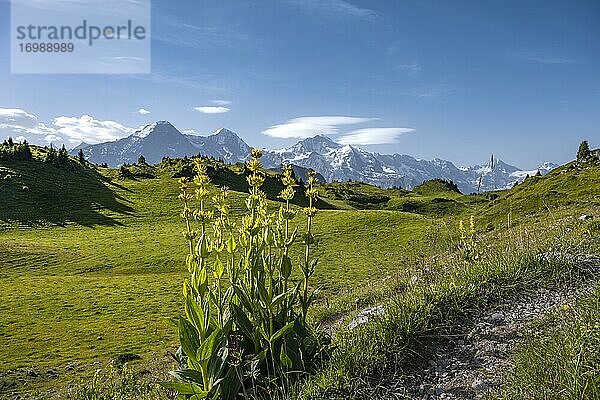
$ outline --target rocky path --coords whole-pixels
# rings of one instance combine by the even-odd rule
[[[445,337],[435,337],[420,353],[429,355],[424,365],[416,366],[412,372],[406,372],[402,377],[393,379],[386,384],[384,399],[413,399],[426,400],[449,399],[479,399],[500,386],[511,367],[509,355],[522,340],[527,329],[533,323],[559,307],[572,304],[578,296],[582,295],[591,288],[590,284],[570,284],[550,289],[537,289],[521,293],[506,301],[479,312],[475,312],[463,320],[455,330],[456,334]],[[589,264],[596,270],[600,269],[600,256],[588,256],[581,261]]]

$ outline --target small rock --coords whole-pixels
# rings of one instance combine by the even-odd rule
[[[378,305],[378,306],[362,310],[349,324],[348,327],[351,330],[358,326],[366,323],[373,319],[374,317],[384,315],[385,311],[383,305]]]
[[[584,221],[585,220],[590,220],[594,217],[590,215],[584,215],[586,214],[582,215],[577,219]]]
[[[418,275],[413,275],[409,281],[408,284],[408,286],[414,286],[418,280],[419,279]]]
[[[30,369],[26,371],[26,375],[30,377],[37,377],[38,375],[38,374],[35,370],[31,369]]]
[[[474,381],[471,386],[476,391],[485,391],[489,389],[490,388],[489,384],[485,381],[480,379],[478,379]]]
[[[97,341],[102,340],[103,340],[103,336],[101,335],[99,336],[98,336],[96,340],[99,340]]]
[[[435,390],[435,394],[439,396],[440,395],[445,392],[444,391],[441,387],[436,387]]]
[[[122,365],[129,362],[136,360],[140,360],[141,358],[139,355],[126,351],[122,353],[121,353],[116,356],[114,360],[117,364],[118,365]]]

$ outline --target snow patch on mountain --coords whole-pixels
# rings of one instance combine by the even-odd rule
[[[323,135],[318,135],[303,140],[289,147],[272,150],[265,150],[261,160],[266,168],[278,169],[283,164],[292,164],[298,168],[298,172],[312,169],[321,174],[322,178],[327,181],[361,181],[383,187],[399,187],[411,189],[426,180],[438,178],[454,181],[463,193],[510,188],[517,182],[521,182],[527,175],[545,174],[557,166],[552,163],[545,163],[535,170],[523,170],[493,158],[487,164],[457,167],[452,162],[437,158],[430,160],[418,159],[408,155],[395,154],[389,155],[366,151],[350,144],[342,145]],[[74,156],[80,148],[88,160],[95,163],[106,163],[113,168],[122,164],[136,162],[140,155],[144,155],[148,163],[159,163],[164,156],[175,157],[191,156],[199,154],[214,157],[228,163],[245,162],[252,148],[235,133],[225,128],[221,128],[207,136],[183,134],[167,121],[159,121],[144,126],[128,137],[114,141],[93,145],[81,144],[71,151]]]

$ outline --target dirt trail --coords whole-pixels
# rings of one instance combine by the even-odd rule
[[[430,354],[424,365],[416,366],[413,371],[400,378],[395,378],[385,384],[386,390],[381,399],[416,399],[423,400],[446,399],[482,399],[486,393],[500,387],[506,374],[512,367],[508,356],[522,340],[527,328],[550,312],[565,305],[572,305],[576,298],[591,289],[591,282],[583,283],[579,282],[548,289],[537,289],[521,293],[505,301],[468,316],[454,329],[457,334],[442,338],[435,338],[420,354]],[[600,256],[584,256],[580,261],[596,271],[600,270]]]

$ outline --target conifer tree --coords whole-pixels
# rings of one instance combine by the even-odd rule
[[[78,159],[81,164],[85,164],[86,160],[82,149],[79,149],[78,154]]]
[[[53,146],[54,145],[50,144],[50,147],[46,153],[44,160],[46,162],[52,164],[56,164],[57,156],[56,151]]]
[[[58,152],[57,159],[57,164],[63,166],[68,164],[68,153],[64,145],[64,143],[61,148]]]
[[[590,151],[588,143],[585,139],[584,141],[582,141],[579,147],[577,155],[577,160],[579,161],[583,161],[589,157],[590,153]]]
[[[23,159],[25,160],[29,160],[32,159],[32,153],[29,145],[27,141],[25,140],[24,139],[21,146],[22,146]]]

